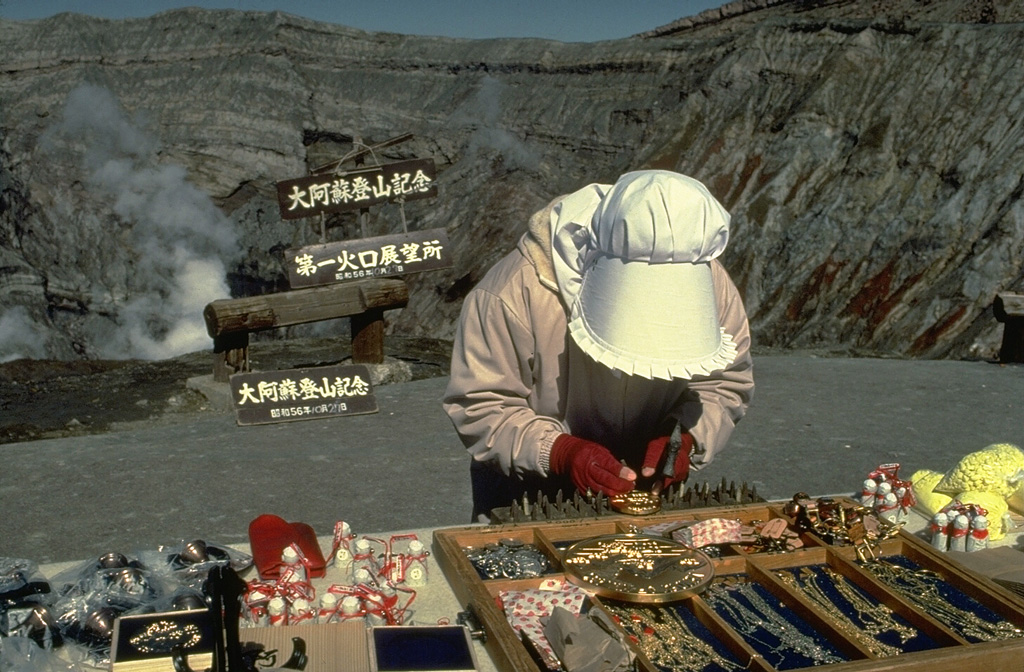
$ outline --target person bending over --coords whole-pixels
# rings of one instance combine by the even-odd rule
[[[749,405],[754,386],[747,315],[735,286],[718,260],[729,239],[729,214],[698,180],[671,171],[648,170],[625,173],[613,185],[593,184],[556,199],[534,215],[516,248],[492,267],[465,299],[454,343],[450,378],[442,404],[470,454],[474,519],[487,523],[490,511],[541,491],[552,498],[558,490],[623,494],[638,486],[657,491],[686,479],[692,464],[696,470],[715,459]]]

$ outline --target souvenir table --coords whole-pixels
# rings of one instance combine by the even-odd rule
[[[553,644],[543,645],[543,620],[561,608],[580,610],[597,603],[623,631],[636,652],[639,670],[782,670],[795,669],[961,671],[967,661],[996,670],[1015,669],[1024,653],[1024,600],[1003,586],[966,568],[919,537],[927,521],[912,511],[902,527],[893,525],[879,531],[874,544],[861,543],[874,533],[855,523],[842,531],[826,526],[801,530],[787,501],[654,513],[644,516],[613,515],[564,521],[522,522],[513,525],[440,529],[434,532],[435,555],[460,603],[470,606],[489,633],[487,647],[497,668],[505,672],[552,669]],[[693,535],[706,534],[710,524],[728,528],[733,521],[763,530],[776,527],[773,538],[722,544],[716,558],[689,557],[686,550],[664,546],[633,534],[637,530],[661,535],[686,522]],[[525,546],[542,552],[549,564],[540,574],[514,578],[499,565]],[[841,512],[859,507],[851,498],[814,499]],[[1008,535],[994,545],[1009,546],[1020,542],[1017,534]],[[593,595],[581,604],[573,589],[580,587]],[[679,564],[693,569],[689,576],[679,574]],[[537,561],[527,555],[526,564],[532,571]]]
[[[599,602],[631,640],[641,670],[683,669],[695,660],[709,670],[749,669],[765,671],[820,666],[842,670],[915,670],[960,672],[966,660],[1001,670],[1024,654],[1024,638],[1001,630],[1024,628],[1024,600],[991,580],[962,568],[949,554],[936,552],[919,536],[928,521],[912,511],[903,529],[878,544],[875,554],[898,558],[909,568],[930,570],[913,576],[937,578],[980,608],[957,602],[949,613],[943,614],[941,596],[923,605],[885,584],[900,577],[867,575],[858,562],[859,549],[843,543],[830,543],[813,533],[799,532],[798,549],[752,549],[741,543],[726,545],[718,557],[689,558],[699,575],[715,578],[713,583],[681,575],[647,595],[634,584],[616,585],[616,576],[574,571],[564,554],[570,550],[578,557],[593,558],[608,550],[585,547],[594,540],[618,544],[639,528],[662,534],[681,522],[724,520],[755,524],[778,519],[793,523],[785,512],[787,501],[661,512],[641,516],[614,514],[562,521],[521,521],[499,525],[426,529],[366,535],[378,539],[415,536],[430,548],[426,583],[417,588],[403,615],[405,625],[465,624],[486,634],[471,643],[480,671],[518,672],[544,669],[546,652],[513,629],[514,616],[502,610],[502,604],[537,592],[577,594],[580,588],[597,597],[564,601],[578,610]],[[288,656],[291,637],[302,636],[309,641],[307,672],[369,669],[364,620],[342,623],[240,628],[241,641],[258,641]],[[864,638],[852,630],[829,604],[820,588],[827,581],[830,591],[844,590],[862,619],[874,608],[878,627],[890,627],[890,637]],[[486,554],[496,550],[529,571],[519,579],[488,573]],[[772,629],[793,633],[770,641],[749,615],[758,606]],[[318,596],[343,579],[330,565],[323,577],[310,581]],[[77,563],[58,563],[39,568],[47,578],[61,575]],[[334,538],[318,537],[319,547],[328,558]],[[1009,534],[994,546],[1013,546],[1019,542],[1019,534]],[[241,572],[242,579],[258,580],[254,567]],[[669,640],[689,643],[672,649],[662,646]],[[779,655],[787,647],[801,655]],[[246,555],[248,545],[231,547]],[[917,591],[931,590],[930,584],[919,584]],[[802,623],[792,630],[789,617]]]

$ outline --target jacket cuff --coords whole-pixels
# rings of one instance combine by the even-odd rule
[[[541,474],[546,477],[550,475],[550,459],[552,447],[556,439],[560,436],[561,432],[548,432],[540,441],[537,462]]]

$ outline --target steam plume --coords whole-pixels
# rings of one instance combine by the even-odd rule
[[[211,347],[202,317],[203,307],[212,300],[229,296],[226,280],[226,265],[238,257],[238,240],[231,223],[205,194],[187,181],[183,166],[157,162],[158,142],[138,124],[127,118],[114,95],[104,87],[83,84],[69,94],[61,120],[54,130],[57,137],[73,141],[81,147],[86,184],[107,202],[122,222],[132,227],[129,238],[132,273],[126,282],[125,296],[114,299],[115,329],[90,325],[92,347],[102,357],[162,359]],[[95,302],[112,301],[109,291],[96,288]]]
[[[482,78],[474,95],[455,112],[452,120],[457,124],[473,128],[467,147],[467,154],[475,156],[492,151],[501,155],[509,168],[535,169],[539,162],[536,152],[511,132],[501,127],[501,97],[505,85],[499,80],[488,75]]]
[[[0,314],[0,363],[23,358],[41,359],[46,356],[44,343],[46,334],[34,323],[25,307],[21,306],[15,306]]]

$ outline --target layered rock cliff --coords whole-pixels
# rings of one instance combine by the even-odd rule
[[[927,357],[993,356],[1002,330],[990,311],[997,291],[1024,290],[1024,60],[1024,19],[1019,3],[906,0],[879,3],[747,0],[634,38],[589,44],[530,40],[456,40],[370,33],[276,13],[182,10],[138,20],[108,21],[67,14],[36,22],[0,22],[0,343],[0,356],[161,356],[209,346],[201,321],[201,306],[212,299],[286,289],[282,250],[320,241],[320,221],[279,219],[274,184],[346,155],[354,147],[412,132],[413,139],[378,152],[372,161],[431,156],[438,165],[439,197],[403,206],[410,228],[446,227],[454,250],[455,268],[409,276],[411,304],[388,315],[393,332],[451,338],[462,297],[523,232],[527,215],[557,194],[640,167],[669,168],[701,178],[733,214],[733,239],[723,259],[744,295],[757,344]],[[402,212],[394,205],[376,208],[365,231],[352,215],[334,215],[324,223],[327,240],[399,232]]]

